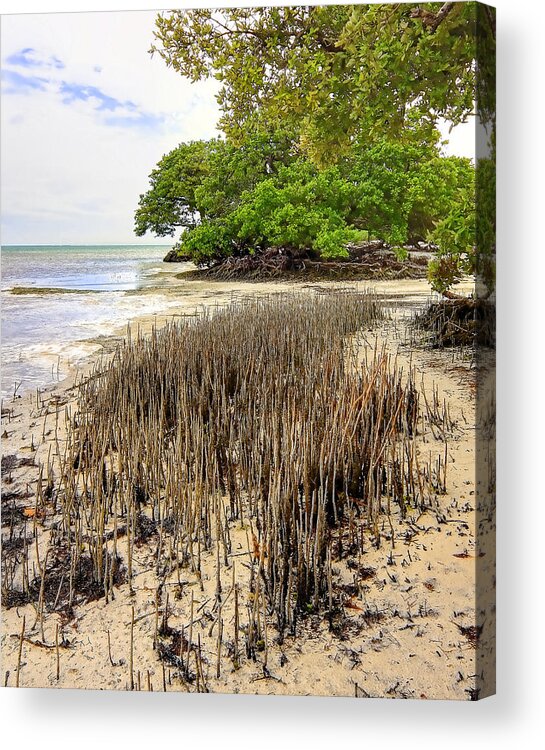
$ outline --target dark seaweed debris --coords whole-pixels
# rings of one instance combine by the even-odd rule
[[[11,471],[18,468],[26,466],[36,466],[34,458],[30,457],[20,457],[15,454],[10,454],[2,456],[1,461],[1,470],[3,474]]]
[[[61,544],[51,548],[48,555],[43,590],[44,604],[49,611],[71,613],[71,607],[76,604],[97,600],[104,596],[104,585],[102,581],[97,581],[91,557],[85,553],[81,555],[75,567],[71,588],[70,579],[71,554],[69,545]],[[13,588],[3,591],[3,605],[7,608],[39,601],[42,584],[42,575],[37,575],[30,582],[28,591],[24,592]],[[114,558],[112,554],[104,552],[104,558],[112,572],[112,581],[114,586],[119,586],[126,581],[126,571],[119,556]]]
[[[462,635],[467,638],[470,644],[475,648],[477,647],[480,638],[483,630],[483,626],[464,626],[458,625],[457,627]]]

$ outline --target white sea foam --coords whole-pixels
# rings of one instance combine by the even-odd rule
[[[100,349],[97,338],[120,332],[128,322],[137,318],[164,313],[178,303],[160,291],[161,281],[168,284],[171,266],[161,263],[166,247],[102,247],[2,248],[2,284],[5,290],[18,287],[28,293],[12,294],[4,290],[2,309],[2,391],[4,396],[13,393],[14,383],[21,383],[19,392],[48,383],[67,374],[70,369]],[[149,292],[157,286],[157,293]]]

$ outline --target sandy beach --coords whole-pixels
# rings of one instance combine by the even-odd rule
[[[431,429],[418,437],[418,453],[445,455],[445,492],[437,493],[430,508],[384,518],[384,539],[379,547],[369,542],[362,557],[334,571],[345,587],[342,628],[334,630],[319,612],[300,619],[295,637],[269,638],[263,651],[235,663],[229,644],[233,641],[236,590],[241,608],[252,607],[254,594],[248,589],[247,569],[253,553],[250,530],[243,524],[231,523],[231,552],[221,569],[222,606],[219,619],[215,604],[218,583],[215,553],[203,552],[200,577],[180,566],[165,579],[159,603],[155,562],[157,543],[153,536],[139,544],[133,558],[133,580],[117,586],[113,598],[77,603],[70,621],[54,612],[41,617],[34,603],[2,608],[2,682],[7,686],[153,690],[381,697],[475,699],[493,691],[494,599],[479,591],[480,610],[475,609],[479,573],[492,580],[494,524],[487,487],[493,456],[482,457],[484,472],[477,471],[475,445],[486,429],[475,413],[479,379],[486,381],[488,366],[463,355],[411,346],[407,325],[410,315],[430,297],[426,281],[402,282],[376,282],[371,285],[389,307],[391,316],[367,337],[369,346],[384,346],[405,372],[414,367],[420,391],[448,405],[449,429],[445,435]],[[3,471],[2,530],[6,559],[16,559],[18,539],[26,539],[36,573],[58,520],[53,507],[37,512],[37,483],[46,484],[39,467],[57,454],[66,435],[66,423],[75,415],[78,384],[95,366],[100,355],[103,367],[114,348],[126,333],[126,322],[112,335],[97,342],[97,353],[60,383],[3,402],[2,467]],[[314,284],[189,282],[170,274],[165,299],[178,301],[164,313],[131,320],[132,331],[147,332],[178,316],[194,316],[205,306],[221,305],[248,296],[276,294],[297,289],[316,296],[343,285],[335,282]],[[180,666],[173,653],[184,661],[184,639],[191,630],[190,643],[200,643],[196,685],[179,678]],[[363,282],[349,285],[360,290],[370,285]],[[158,622],[164,638],[157,642]],[[223,647],[218,623],[222,619]]]

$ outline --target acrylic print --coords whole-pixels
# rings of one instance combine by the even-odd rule
[[[24,687],[469,700],[484,698],[495,691],[495,10],[479,3],[444,2],[19,15],[2,16],[2,685]]]

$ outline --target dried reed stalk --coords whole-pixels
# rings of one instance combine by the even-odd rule
[[[204,553],[213,553],[216,567],[216,600],[219,607],[216,674],[220,675],[222,586],[221,567],[229,564],[233,523],[249,527],[249,586],[254,595],[246,629],[247,654],[268,648],[267,618],[273,618],[281,640],[286,627],[295,632],[298,613],[336,608],[331,560],[348,553],[361,556],[364,543],[362,526],[380,542],[380,519],[398,505],[400,512],[428,503],[434,482],[446,482],[446,462],[433,471],[419,464],[413,442],[422,419],[413,373],[400,371],[395,361],[381,349],[365,347],[364,335],[382,315],[378,299],[373,294],[344,291],[327,295],[285,294],[233,303],[169,325],[145,338],[128,336],[107,368],[100,367],[79,385],[78,411],[72,415],[56,495],[70,547],[70,606],[74,596],[75,575],[83,554],[91,560],[94,581],[113,596],[114,573],[119,567],[117,542],[123,528],[126,535],[125,560],[131,582],[135,547],[155,533],[159,581],[189,562],[202,587],[201,565]],[[186,671],[193,651],[198,689],[206,689],[200,644],[194,642],[194,600],[192,592]],[[233,664],[239,667],[240,587],[233,573],[235,611]],[[428,411],[438,430],[446,423],[445,411],[434,397]],[[131,690],[134,686],[133,656],[134,616],[133,607],[130,654]],[[159,589],[155,609],[155,643],[158,635]],[[164,610],[164,631],[168,624],[168,603]],[[108,539],[113,540],[113,555],[108,549]]]

